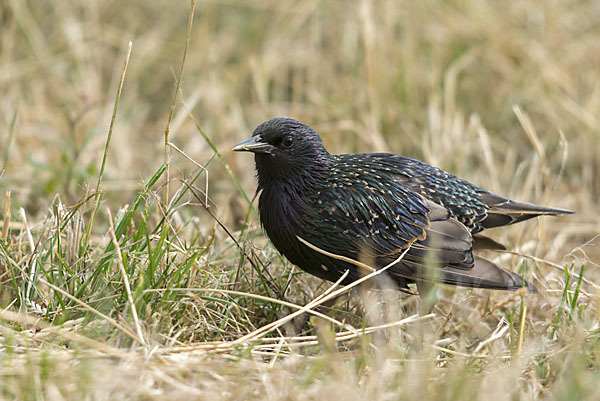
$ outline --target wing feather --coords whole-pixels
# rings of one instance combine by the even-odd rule
[[[392,267],[388,272],[402,284],[407,281],[424,281],[433,279],[449,284],[498,289],[516,289],[521,287],[522,279],[516,274],[501,268],[489,261],[473,255],[473,236],[466,226],[454,218],[448,209],[406,188],[402,188],[401,193],[393,194],[371,191],[357,186],[353,188],[333,188],[320,191],[318,199],[306,199],[311,205],[316,202],[326,207],[307,208],[306,213],[312,214],[303,221],[317,222],[315,226],[302,231],[302,237],[312,243],[318,243],[323,250],[357,260],[361,257],[371,258],[379,268],[395,260],[407,247],[411,247],[401,263]],[[343,270],[349,268],[336,259],[322,262],[329,268]],[[478,243],[490,245],[498,244],[484,237],[478,237]],[[321,232],[340,233],[340,235],[319,236]],[[352,199],[351,203],[340,199]],[[431,277],[431,267],[435,270]]]

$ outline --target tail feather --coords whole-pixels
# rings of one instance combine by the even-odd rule
[[[481,226],[485,228],[490,228],[512,224],[543,215],[556,216],[566,214],[573,214],[574,212],[566,209],[552,208],[535,205],[530,203],[514,201],[491,193],[485,193],[480,195],[480,200],[486,203],[489,207],[487,215],[485,219],[480,222]]]
[[[453,267],[446,267],[429,272],[427,268],[422,265],[415,264],[410,262],[404,262],[404,265],[408,267],[412,270],[412,278],[417,281],[432,282],[430,281],[440,282],[444,284],[467,287],[500,290],[510,290],[514,291],[525,287],[529,292],[536,293],[538,292],[537,288],[532,284],[528,282],[520,275],[502,268],[489,260],[476,256],[474,266],[470,269],[464,269]]]
[[[503,251],[507,249],[504,245],[488,237],[484,236],[480,234],[475,234],[472,238],[472,244],[473,250],[494,250]]]
[[[538,293],[536,286],[526,281],[523,277],[518,274],[500,267],[494,263],[481,257],[476,256],[474,267],[469,270],[462,270],[454,268],[443,269],[443,282],[451,283],[462,286],[478,288],[509,290],[517,290],[526,287],[529,292]]]

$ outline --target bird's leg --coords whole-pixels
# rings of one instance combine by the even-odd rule
[[[430,281],[416,281],[417,288],[421,302],[419,312],[421,315],[425,315],[431,313],[435,305],[439,299],[437,295],[436,284]]]

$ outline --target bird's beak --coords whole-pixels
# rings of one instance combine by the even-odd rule
[[[272,154],[274,146],[268,143],[262,141],[262,138],[258,135],[256,135],[247,140],[240,143],[236,145],[231,149],[234,151],[247,151],[255,153],[261,153]]]

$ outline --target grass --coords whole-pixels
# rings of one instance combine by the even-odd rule
[[[458,400],[551,399],[556,400],[595,399],[599,368],[599,207],[600,92],[598,88],[600,9],[594,1],[537,2],[449,1],[394,2],[290,1],[198,2],[190,19],[190,4],[161,1],[33,3],[13,0],[1,5],[0,88],[2,226],[0,244],[0,400],[125,399],[427,399]],[[541,290],[539,295],[445,288],[431,314],[422,313],[418,298],[390,292],[353,291],[353,296],[327,309],[313,309],[334,293],[350,290],[306,276],[280,256],[263,235],[254,206],[254,175],[251,157],[230,152],[259,122],[277,115],[294,117],[315,127],[331,152],[390,151],[422,159],[514,199],[576,210],[576,215],[528,222],[489,232],[511,250],[488,255],[504,266],[524,273]],[[311,317],[299,334],[290,318],[306,311]]]

